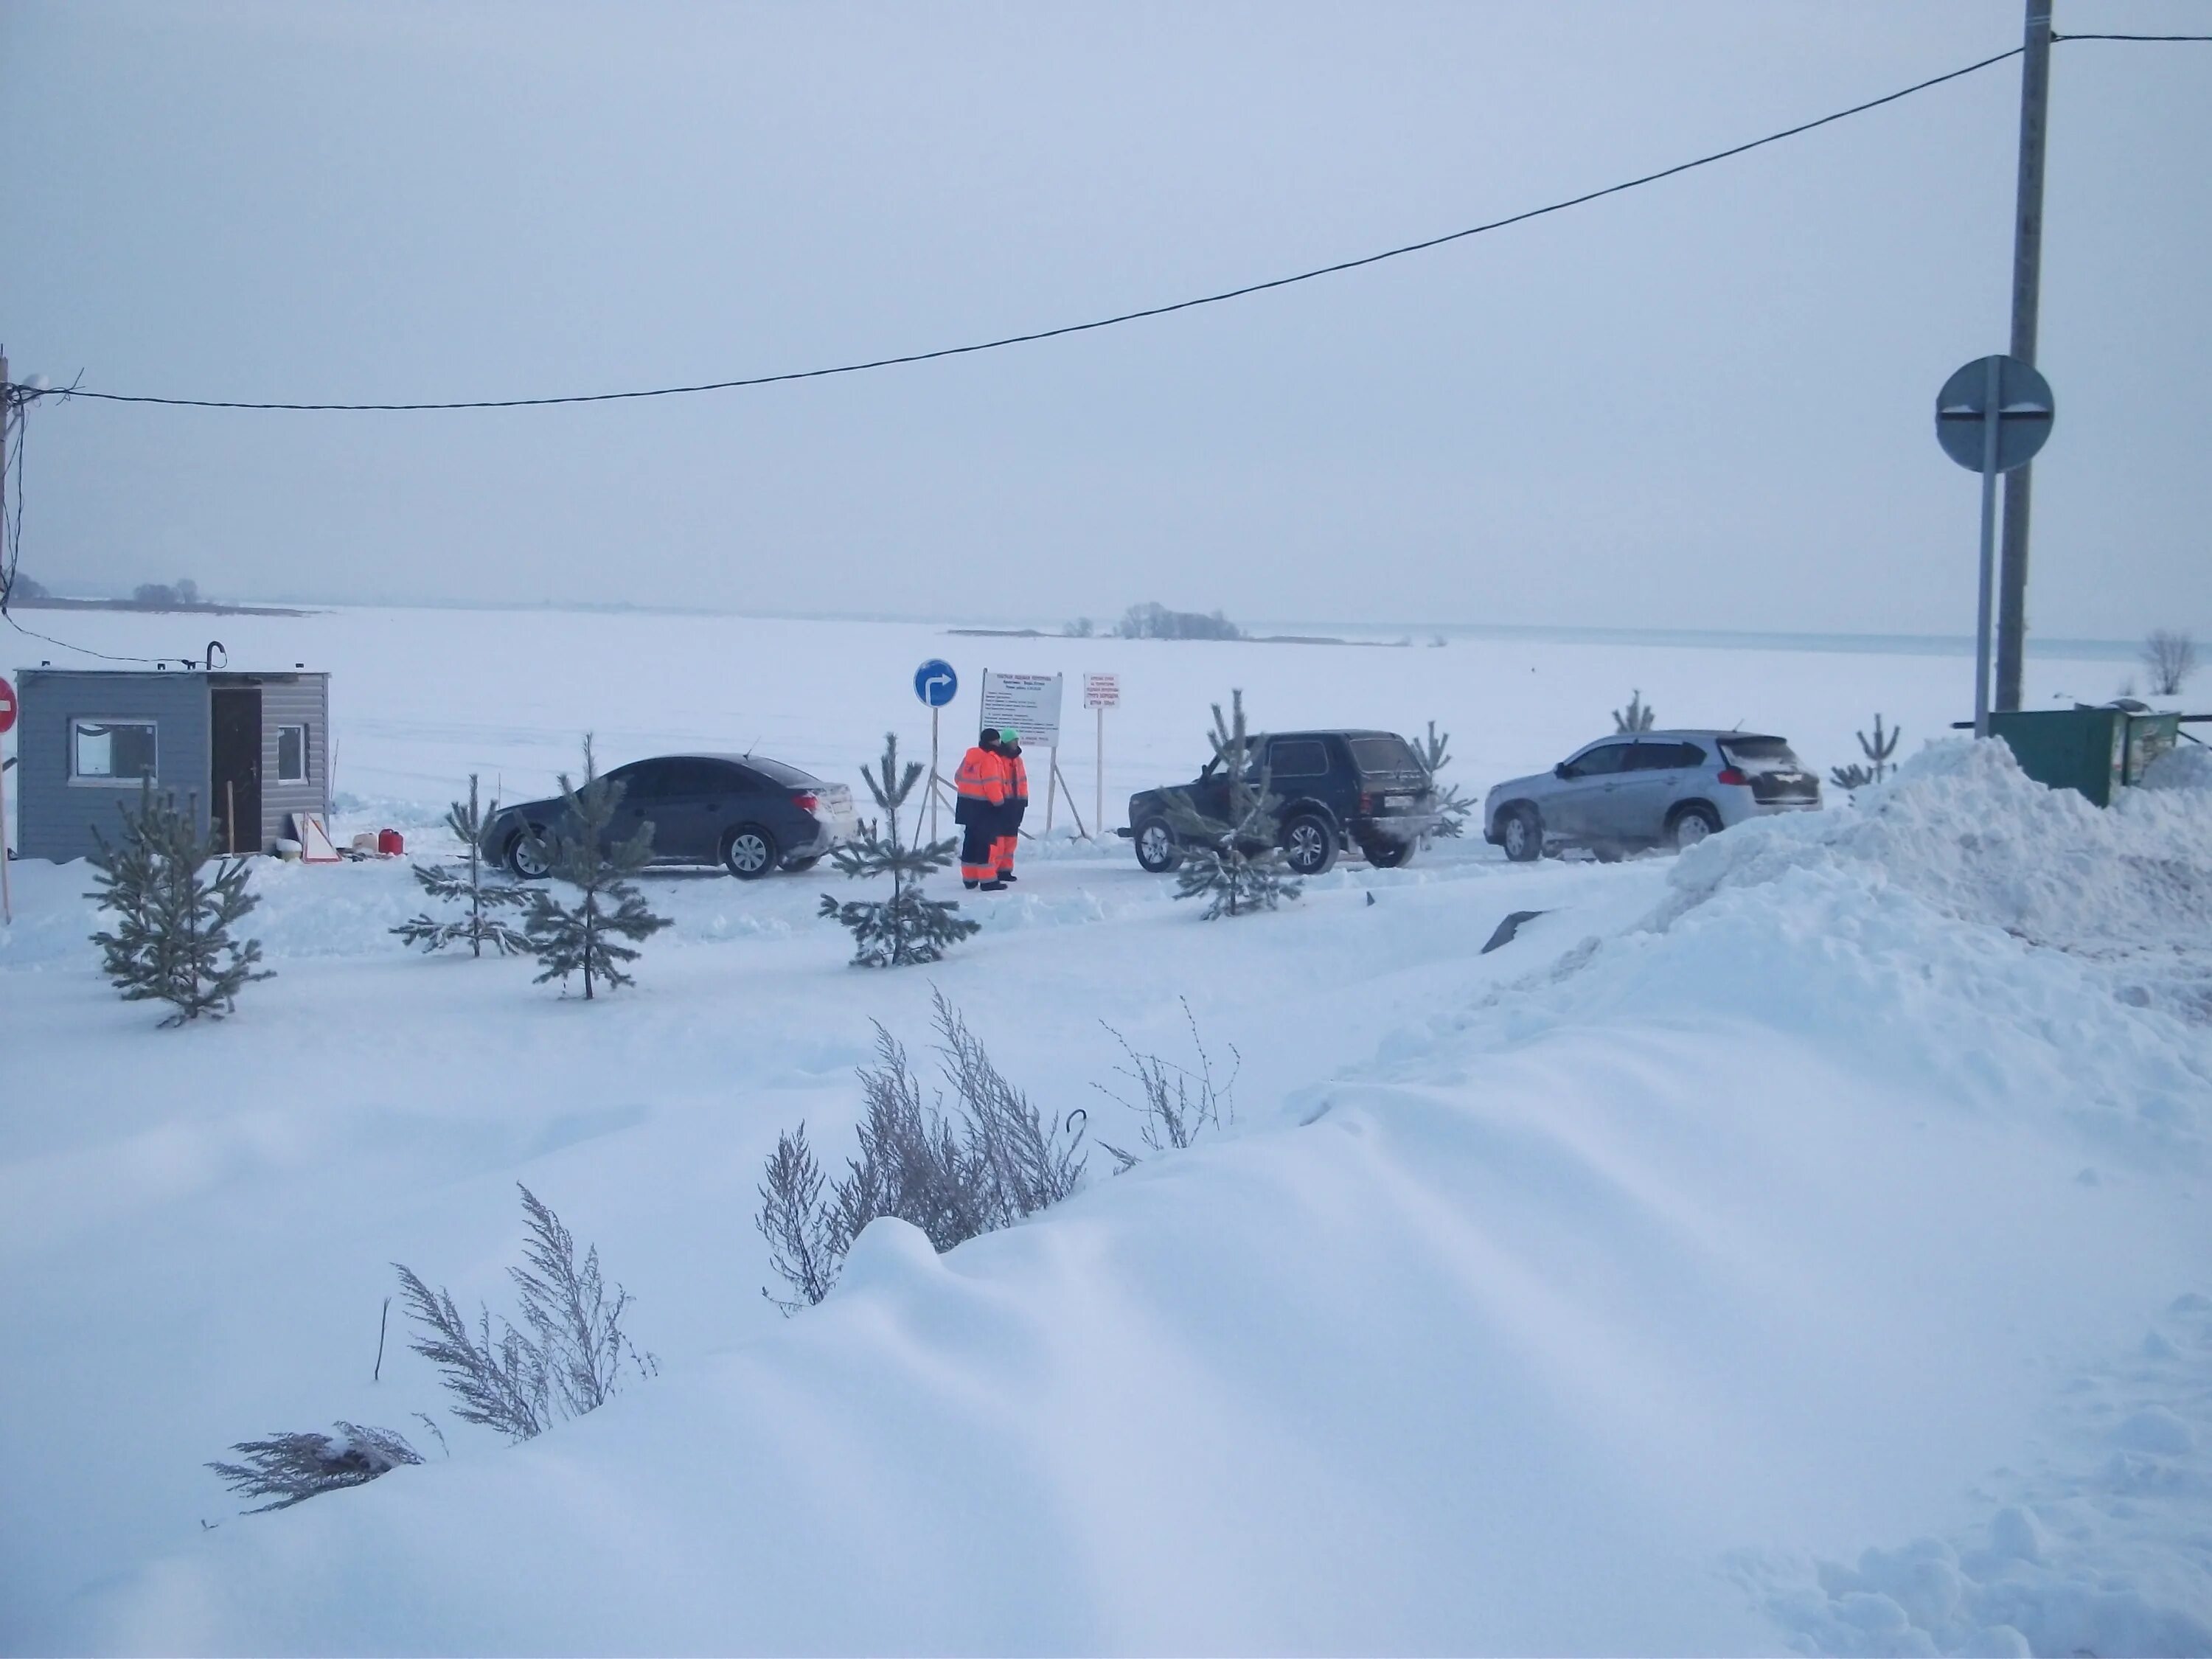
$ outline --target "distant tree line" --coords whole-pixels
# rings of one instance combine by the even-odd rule
[[[134,588],[131,597],[133,604],[156,609],[194,607],[207,603],[193,579],[181,578],[172,584],[141,584]]]
[[[1243,637],[1242,630],[1218,610],[1210,614],[1173,611],[1154,601],[1131,606],[1114,629],[1115,636],[1127,639],[1236,640]]]

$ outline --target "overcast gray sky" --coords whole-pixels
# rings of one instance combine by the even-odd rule
[[[23,568],[62,591],[112,591],[185,574],[228,596],[665,603],[757,611],[1061,619],[1151,599],[1247,617],[1961,633],[1972,629],[1977,487],[1933,442],[1932,394],[1951,368],[2006,343],[2019,73],[2011,63],[1842,125],[1634,193],[1358,273],[1100,333],[862,376],[641,404],[492,413],[284,415],[46,404],[30,417]],[[1278,274],[1476,222],[1749,138],[2017,44],[2021,0],[1266,5],[9,4],[0,9],[0,231],[9,258],[0,327],[15,374],[174,396],[362,400],[541,394],[775,372],[1054,325]],[[2061,415],[2037,481],[2032,626],[2046,635],[2130,637],[2161,623],[2210,631],[2212,48],[2081,43],[2055,52],[2042,354]],[[2203,0],[2057,0],[2060,30],[2207,28]]]

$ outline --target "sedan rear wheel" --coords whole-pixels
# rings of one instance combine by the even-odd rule
[[[550,873],[551,863],[551,849],[541,830],[535,825],[515,832],[509,841],[505,850],[504,861],[512,874],[523,880],[544,879]]]
[[[759,826],[748,824],[732,830],[723,842],[722,859],[730,873],[740,880],[758,879],[772,872],[777,861],[777,849],[773,837]]]
[[[1685,851],[1698,844],[1723,828],[1713,809],[1702,804],[1694,804],[1682,808],[1676,815],[1671,825],[1673,843],[1678,851]]]

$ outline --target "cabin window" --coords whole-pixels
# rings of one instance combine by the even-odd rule
[[[307,727],[303,725],[283,725],[276,727],[276,778],[279,782],[304,781],[307,778]]]
[[[156,725],[151,720],[97,720],[80,719],[72,721],[71,775],[76,781],[92,784],[152,782],[156,777]]]

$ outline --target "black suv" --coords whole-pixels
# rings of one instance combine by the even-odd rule
[[[1273,733],[1252,738],[1254,770],[1266,769],[1270,792],[1279,799],[1282,846],[1294,872],[1302,876],[1319,875],[1331,867],[1340,852],[1359,851],[1374,865],[1391,868],[1410,860],[1421,836],[1435,829],[1440,819],[1432,780],[1410,746],[1397,734],[1382,731],[1334,730]],[[1133,840],[1139,865],[1156,874],[1174,869],[1182,860],[1182,842],[1169,815],[1168,796],[1185,793],[1199,812],[1219,820],[1228,813],[1229,778],[1217,757],[1188,786],[1142,792],[1129,798],[1128,825],[1116,833]]]
[[[613,769],[604,776],[625,787],[606,837],[615,843],[629,839],[646,820],[653,824],[652,860],[656,864],[721,864],[740,879],[757,879],[778,867],[799,872],[854,833],[856,826],[850,792],[845,786],[824,783],[800,769],[756,755],[690,755],[647,758]],[[547,874],[550,859],[549,835],[568,814],[565,802],[557,797],[504,807],[492,816],[483,831],[482,851],[519,877],[535,880]]]

